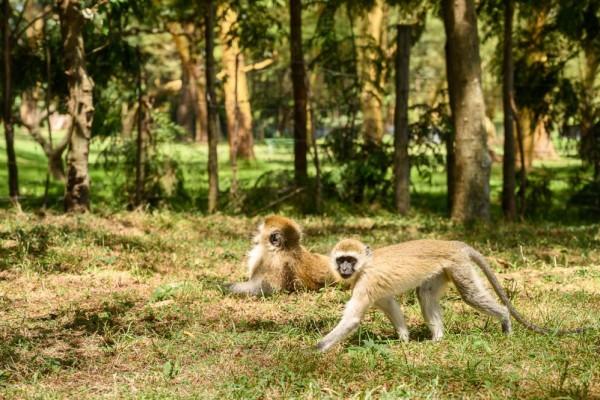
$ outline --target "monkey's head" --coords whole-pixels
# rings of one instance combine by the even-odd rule
[[[334,246],[331,255],[333,270],[344,279],[350,279],[356,272],[360,271],[371,258],[371,250],[369,246],[355,239],[343,239]]]
[[[287,250],[291,250],[300,246],[300,242],[302,234],[299,225],[292,220],[281,216],[274,215],[266,217],[266,218],[259,228],[259,232],[255,238],[256,244],[261,244],[267,249],[271,251]]]

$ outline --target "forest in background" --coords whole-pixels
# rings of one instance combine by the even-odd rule
[[[340,208],[358,210],[367,205],[408,213],[411,202],[462,221],[489,219],[491,209],[501,208],[507,220],[547,214],[550,209],[569,209],[573,215],[600,215],[600,103],[597,89],[600,58],[600,2],[488,0],[455,3],[389,0],[317,1],[243,0],[197,2],[136,0],[62,1],[2,1],[2,120],[6,168],[0,175],[7,180],[0,194],[2,204],[69,211],[166,207],[190,210],[254,213],[287,205],[302,212],[321,213]]]

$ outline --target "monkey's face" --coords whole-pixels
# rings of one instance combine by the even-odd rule
[[[342,255],[335,258],[335,264],[338,272],[342,278],[347,279],[351,277],[355,272],[357,264],[357,258],[351,255]]]
[[[336,273],[340,275],[344,279],[349,279],[362,269],[365,264],[371,259],[371,252],[370,247],[357,240],[351,239],[344,239],[335,246],[331,254],[332,266]]]
[[[271,231],[268,235],[268,244],[274,249],[280,249],[284,247],[285,243],[284,235],[283,235],[281,231],[277,230],[273,230],[275,231]]]

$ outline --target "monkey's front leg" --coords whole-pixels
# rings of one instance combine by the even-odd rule
[[[317,349],[322,352],[329,350],[334,345],[338,343],[357,329],[364,314],[371,304],[365,298],[361,298],[353,295],[349,302],[347,303],[341,320],[336,327],[317,344]]]

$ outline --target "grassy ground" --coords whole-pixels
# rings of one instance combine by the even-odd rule
[[[600,335],[597,331],[578,336],[559,337],[534,335],[517,325],[511,338],[502,336],[498,324],[464,305],[453,290],[444,300],[447,335],[443,343],[430,342],[413,294],[401,298],[413,339],[407,344],[399,343],[381,312],[370,312],[358,332],[327,355],[316,354],[311,348],[337,321],[349,293],[333,287],[315,293],[283,294],[265,299],[241,299],[221,293],[221,283],[244,279],[243,259],[257,218],[218,216],[210,217],[164,212],[74,216],[48,215],[43,218],[0,210],[0,397],[11,398],[377,398],[508,398],[600,398]],[[600,226],[594,225],[571,226],[548,223],[482,226],[466,231],[432,215],[403,219],[381,212],[375,217],[338,219],[309,217],[298,218],[305,228],[307,247],[326,253],[337,239],[347,235],[357,235],[375,246],[422,237],[458,239],[467,241],[488,255],[517,307],[536,322],[555,327],[597,324],[600,313]]]
[[[517,325],[513,337],[502,337],[498,324],[468,308],[452,290],[444,301],[447,335],[443,343],[432,343],[412,293],[401,299],[411,330],[411,343],[398,343],[387,320],[378,312],[371,311],[357,333],[329,354],[317,355],[311,348],[337,321],[349,293],[332,286],[317,293],[282,294],[266,299],[242,299],[223,294],[220,284],[244,279],[244,260],[252,232],[260,218],[222,215],[207,217],[199,213],[206,183],[204,146],[176,143],[167,148],[183,165],[187,189],[196,202],[185,212],[162,211],[125,213],[115,195],[114,175],[105,169],[99,155],[103,144],[95,140],[91,153],[93,216],[60,216],[63,185],[53,181],[50,190],[51,211],[43,217],[36,215],[45,180],[45,159],[38,145],[23,135],[17,135],[17,150],[25,214],[19,215],[0,207],[0,398],[367,398],[549,398],[600,398],[600,335],[596,330],[580,336],[559,337],[534,335]],[[325,254],[342,236],[355,235],[375,246],[424,237],[464,240],[488,255],[519,310],[537,322],[554,327],[597,325],[600,312],[600,225],[567,217],[572,211],[564,206],[570,190],[569,181],[579,162],[565,159],[547,164],[553,201],[536,222],[509,224],[497,222],[501,172],[495,164],[491,182],[494,224],[465,229],[451,225],[444,216],[445,184],[443,171],[437,172],[428,183],[413,174],[413,203],[415,210],[410,218],[400,218],[376,206],[366,207],[355,217],[334,204],[324,217],[298,217],[306,232],[306,246]],[[239,178],[248,185],[267,170],[292,169],[288,151],[270,153],[265,146],[256,147],[259,161],[241,164]],[[222,189],[228,187],[231,174],[224,146],[220,148]],[[6,199],[6,184],[0,185],[0,202]],[[5,164],[5,151],[0,141],[0,166]],[[0,168],[0,182],[6,182],[6,168]]]

